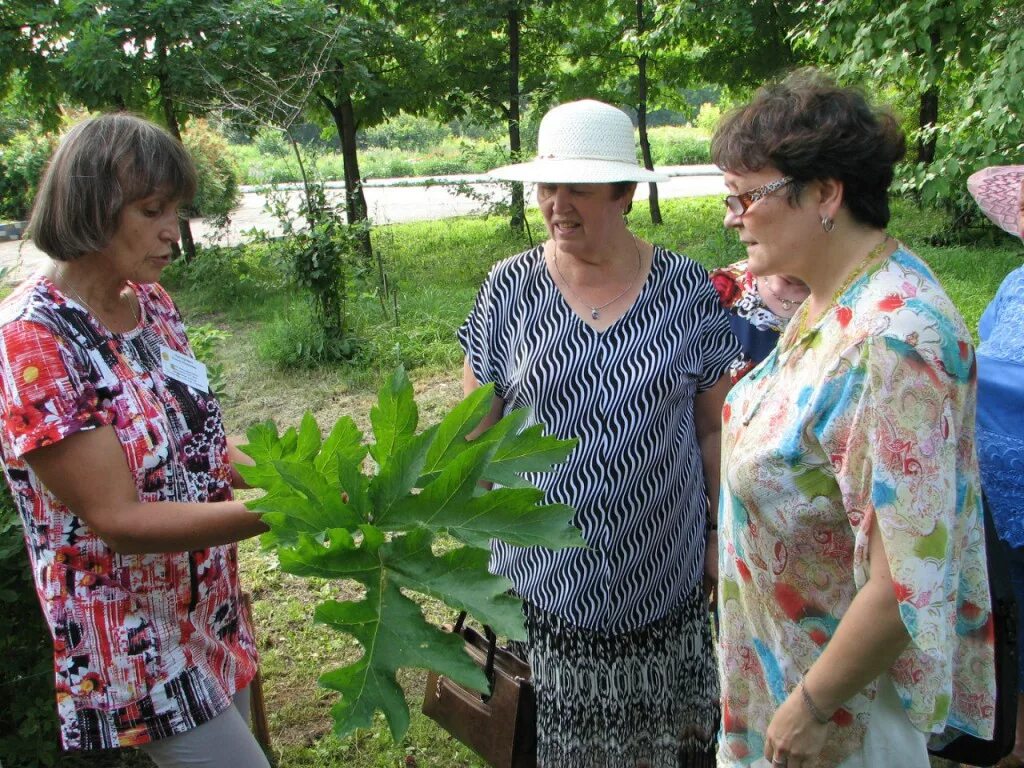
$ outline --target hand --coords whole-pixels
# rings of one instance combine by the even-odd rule
[[[830,725],[818,723],[807,709],[798,687],[789,696],[776,712],[765,733],[764,757],[777,768],[803,768],[812,764],[812,760],[820,753],[825,744]]]

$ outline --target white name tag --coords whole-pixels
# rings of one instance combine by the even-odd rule
[[[206,365],[194,358],[172,349],[162,344],[160,349],[161,367],[164,374],[194,389],[204,392],[209,392],[209,383]]]

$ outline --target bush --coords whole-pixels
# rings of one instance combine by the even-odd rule
[[[19,221],[27,219],[31,210],[39,180],[45,165],[56,146],[56,138],[30,129],[15,133],[10,142],[0,148],[0,219]]]
[[[355,351],[353,341],[347,336],[329,334],[322,323],[317,318],[317,313],[310,301],[302,300],[293,304],[283,313],[267,324],[257,332],[257,355],[263,360],[283,369],[305,369],[318,367],[350,358]]]
[[[0,763],[9,768],[56,764],[59,755],[58,726],[54,691],[53,650],[34,589],[20,521],[12,503],[7,483],[3,482],[0,486],[0,606],[7,629],[0,634],[0,696],[4,703],[0,710]]]
[[[426,151],[451,136],[450,130],[445,126],[425,117],[401,113],[386,122],[363,130],[361,136],[363,144],[370,147],[389,148],[422,151]]]
[[[287,283],[286,269],[281,260],[278,247],[269,242],[255,242],[244,246],[216,247],[199,247],[195,258],[189,262],[179,258],[164,271],[161,282],[169,287],[180,287],[189,291],[194,302],[203,309],[214,311],[228,307],[257,302],[268,294],[282,290]]]
[[[701,105],[700,109],[694,123],[694,127],[708,135],[712,135],[717,128],[722,116],[722,110],[718,105],[707,102]]]
[[[705,164],[710,162],[710,138],[704,133],[693,128],[670,127],[660,127],[649,130],[653,162],[656,166],[667,165]]]
[[[226,219],[228,215],[237,205],[240,198],[239,175],[227,150],[227,144],[223,137],[211,128],[205,120],[195,120],[183,134],[183,142],[192,157],[198,176],[198,188],[190,209],[194,214],[209,219]]]

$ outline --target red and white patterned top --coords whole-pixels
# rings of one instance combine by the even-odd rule
[[[141,744],[194,728],[228,708],[233,693],[249,684],[256,671],[257,657],[250,620],[241,604],[235,545],[163,554],[119,555],[45,488],[23,459],[24,454],[82,431],[110,425],[115,429],[142,501],[209,502],[231,499],[227,441],[217,399],[164,375],[160,363],[161,345],[192,356],[179,313],[160,285],[130,285],[139,299],[142,320],[130,333],[112,333],[44,276],[27,280],[0,307],[0,444],[5,472],[23,523],[36,589],[55,641],[54,657],[61,736],[65,749],[98,749]]]

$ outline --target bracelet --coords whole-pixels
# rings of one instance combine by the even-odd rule
[[[804,684],[804,680],[801,679],[799,686],[804,704],[816,722],[821,725],[825,725],[831,721],[831,717],[826,716],[817,706],[811,697]]]

